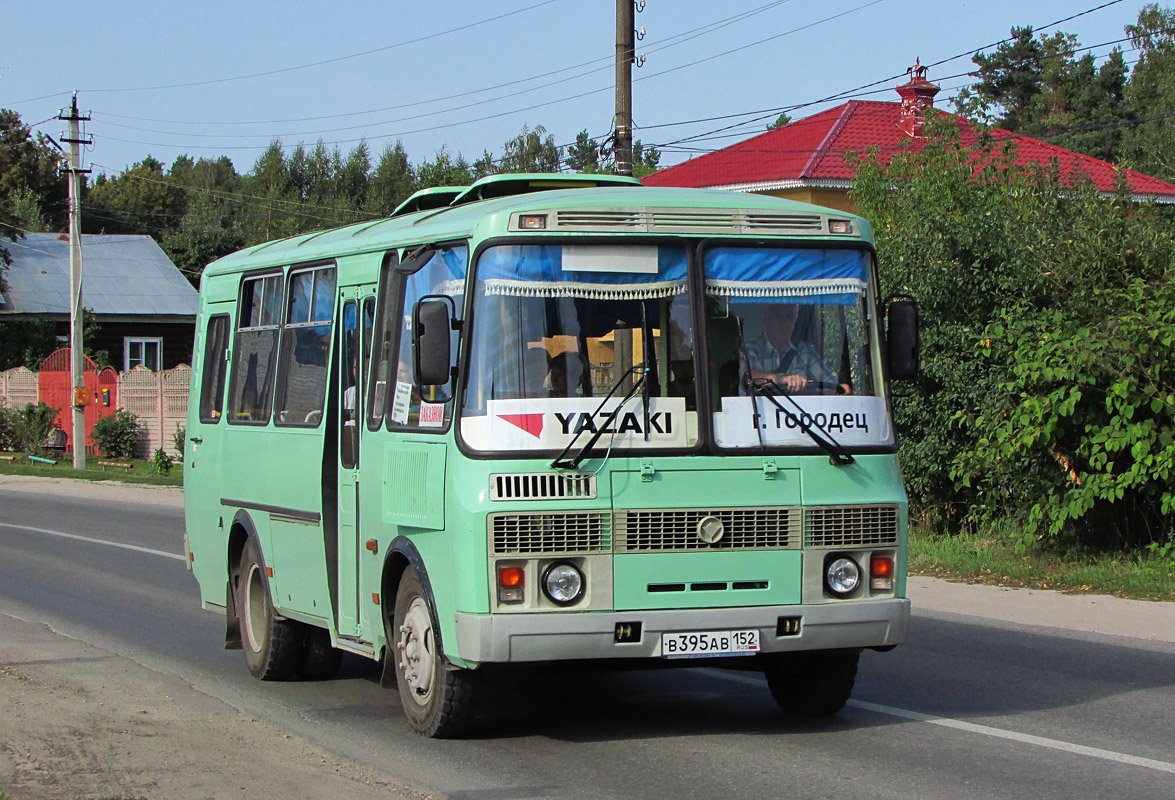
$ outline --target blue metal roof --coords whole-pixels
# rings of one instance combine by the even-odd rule
[[[83,235],[82,240],[82,304],[98,317],[169,318],[194,318],[198,305],[198,292],[185,278],[151,237],[143,235]],[[21,240],[0,242],[11,253],[12,263],[3,273],[9,288],[0,296],[0,319],[8,315],[47,317],[69,314],[70,275],[68,235],[54,233],[29,233]]]

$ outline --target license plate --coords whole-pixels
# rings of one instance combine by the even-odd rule
[[[661,639],[661,656],[668,658],[751,655],[759,652],[759,632],[756,628],[747,630],[736,630],[677,633],[663,633]]]

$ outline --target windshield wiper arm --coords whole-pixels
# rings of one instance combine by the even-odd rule
[[[836,466],[843,466],[855,463],[855,459],[825,430],[817,424],[820,434],[813,427],[814,417],[803,409],[779,383],[769,378],[753,378],[748,373],[748,384],[751,390],[753,403],[756,395],[765,397],[774,405],[779,412],[788,413],[776,396],[783,396],[800,413],[792,415],[801,429],[830,456],[830,463]],[[805,417],[813,423],[804,422]],[[768,391],[769,387],[776,391]]]
[[[631,375],[640,372],[640,376],[619,404],[608,416],[604,423],[598,426],[591,437],[572,459],[568,460],[565,457],[572,449],[586,427],[580,427],[573,438],[555,460],[551,462],[551,467],[559,469],[577,469],[590,450],[612,423],[625,405],[644,384],[649,370],[648,365],[640,364],[632,367],[620,376],[596,409],[592,412],[591,417],[596,417],[622,384]]]

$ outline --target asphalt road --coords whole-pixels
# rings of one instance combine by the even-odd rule
[[[128,657],[343,756],[453,798],[856,798],[1006,798],[1175,797],[1175,643],[990,620],[986,617],[915,610],[910,642],[888,654],[865,653],[851,706],[831,720],[787,721],[779,715],[760,675],[711,669],[632,672],[553,671],[518,674],[499,680],[488,728],[475,739],[433,742],[414,735],[400,716],[396,694],[380,689],[375,664],[348,656],[337,679],[322,683],[260,683],[249,677],[239,652],[223,651],[223,618],[199,608],[197,588],[182,560],[182,511],[178,508],[0,488],[0,613],[46,622],[61,632]]]

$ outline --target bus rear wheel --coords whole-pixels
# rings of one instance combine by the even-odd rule
[[[294,676],[299,666],[305,632],[296,622],[278,619],[272,604],[262,566],[253,542],[249,541],[243,550],[238,575],[237,600],[242,646],[249,671],[257,678],[263,680],[285,680]]]
[[[388,638],[388,658],[394,659],[396,680],[403,710],[412,728],[422,735],[433,738],[450,738],[462,735],[470,728],[474,717],[475,677],[473,671],[448,665],[440,648],[425,592],[415,571],[409,568],[402,578],[397,591]]]
[[[775,656],[765,671],[768,686],[777,704],[786,715],[806,717],[827,716],[839,712],[849,699],[855,682],[859,655],[855,653],[802,652]]]

